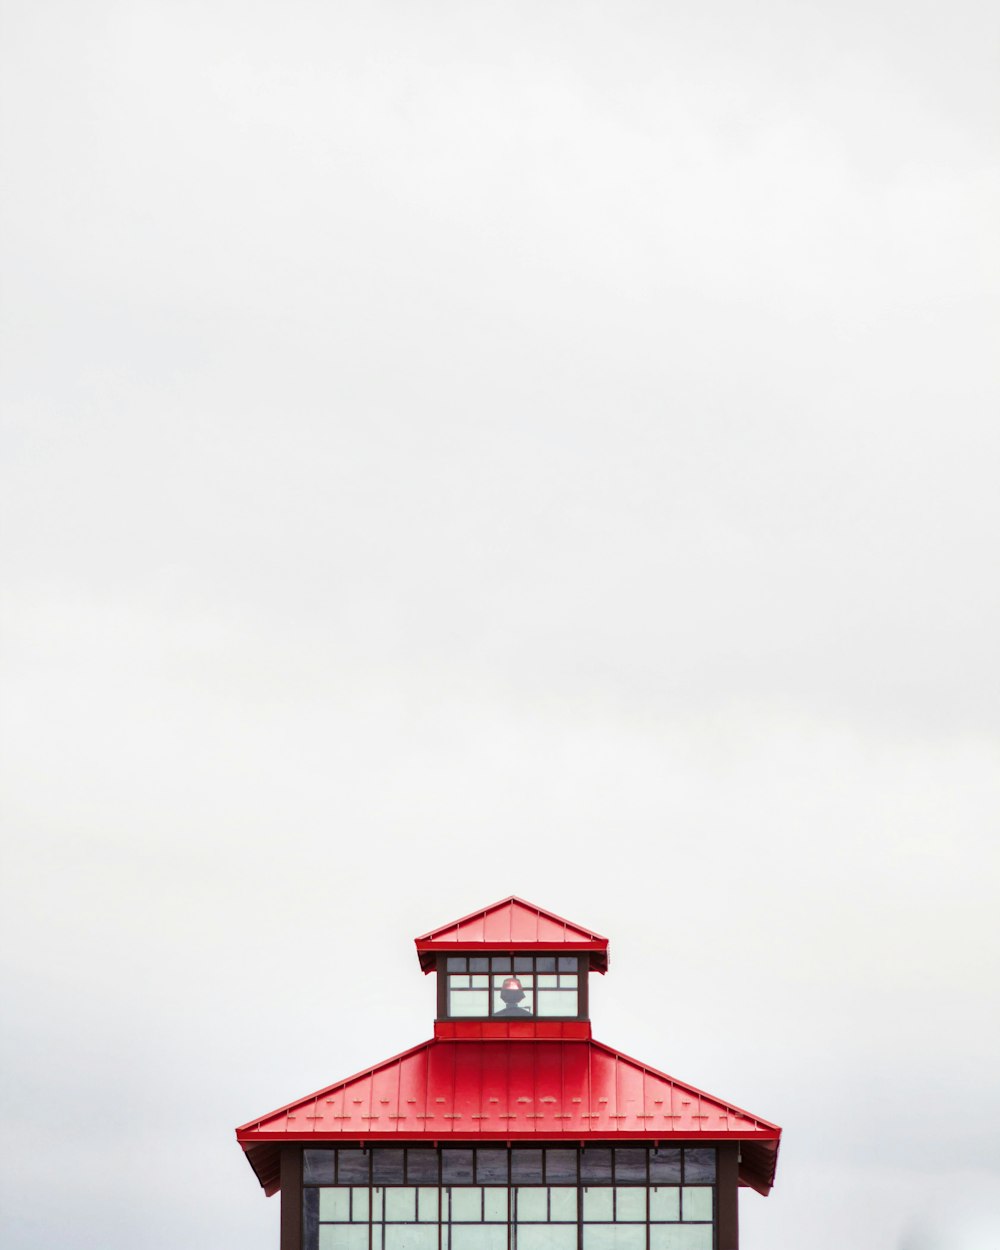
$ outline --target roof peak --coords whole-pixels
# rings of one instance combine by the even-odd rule
[[[434,968],[438,952],[479,949],[494,950],[572,950],[591,952],[590,965],[593,970],[606,972],[608,964],[608,938],[515,895],[511,895],[458,919],[439,926],[414,939],[422,968],[427,972]]]

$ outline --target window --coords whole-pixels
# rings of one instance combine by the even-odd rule
[[[445,994],[445,1011],[448,1018],[580,1018],[580,961],[577,955],[514,955],[493,956],[449,956],[444,960]]]

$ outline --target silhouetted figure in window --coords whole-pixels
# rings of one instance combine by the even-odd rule
[[[503,1017],[531,1017],[531,1012],[517,1005],[517,1004],[526,997],[520,982],[516,977],[510,977],[505,980],[499,993],[502,1000],[506,1005],[503,1009],[493,1012],[494,1016]]]

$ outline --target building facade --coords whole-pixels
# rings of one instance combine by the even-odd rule
[[[608,969],[608,939],[513,896],[415,939],[421,969],[437,976],[437,1012],[433,1039],[238,1128],[237,1137],[266,1194],[281,1193],[281,1250],[738,1250],[738,1189],[747,1186],[766,1196],[773,1183],[781,1129],[593,1039],[589,1015],[588,976]]]

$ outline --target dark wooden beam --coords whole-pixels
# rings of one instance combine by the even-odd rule
[[[303,1167],[302,1147],[297,1145],[283,1147],[281,1152],[280,1169],[281,1190],[280,1195],[280,1250],[302,1250],[302,1219],[303,1197],[302,1193]]]
[[[719,1143],[717,1151],[717,1183],[716,1190],[718,1207],[717,1218],[717,1250],[738,1250],[739,1243],[738,1220],[738,1156],[739,1146],[735,1143]]]

